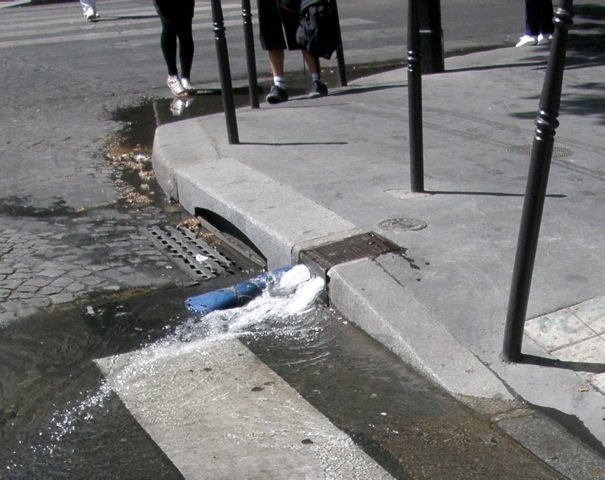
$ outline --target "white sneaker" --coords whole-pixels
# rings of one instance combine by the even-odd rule
[[[516,47],[520,47],[528,45],[537,45],[538,43],[538,37],[529,35],[523,35],[520,39],[516,45]]]
[[[546,35],[540,34],[537,39],[537,44],[540,45],[546,45],[551,43],[552,42],[553,36],[552,34],[548,34]]]
[[[197,90],[191,83],[189,79],[187,78],[181,78],[180,80],[181,84],[185,90],[188,94],[194,94]]]
[[[84,18],[88,21],[93,21],[99,18],[99,16],[96,11],[92,8],[91,7],[87,7],[84,11]]]
[[[176,97],[187,97],[187,91],[186,91],[178,77],[174,76],[169,76],[166,83],[170,90],[172,94]]]

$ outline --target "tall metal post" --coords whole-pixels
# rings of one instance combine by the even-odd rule
[[[421,65],[422,74],[439,73],[444,71],[444,50],[440,0],[419,0],[418,9],[418,17],[420,37]]]
[[[259,108],[258,82],[257,75],[255,54],[253,34],[252,15],[251,11],[250,0],[242,0],[242,13],[247,64],[249,89],[249,98],[251,108]]]
[[[212,13],[213,19],[213,29],[215,36],[215,41],[222,93],[223,106],[226,120],[229,144],[235,144],[239,143],[237,124],[230,69],[225,32],[224,19],[220,0],[211,0]]]
[[[518,362],[521,358],[521,348],[530,289],[545,198],[556,130],[559,124],[558,119],[568,36],[573,17],[573,0],[561,0],[555,14],[555,31],[546,73],[544,80],[532,149],[528,176],[509,299],[503,346],[503,359],[509,362]]]
[[[408,90],[409,124],[410,162],[411,191],[415,193],[424,192],[423,142],[422,109],[422,91],[421,62],[419,44],[418,0],[409,0],[408,7],[408,34],[407,38],[408,46]]]
[[[339,46],[336,52],[340,83],[341,86],[347,86],[346,68],[343,50],[339,16],[338,11],[337,0],[330,0],[331,5],[334,12],[338,21],[338,31],[337,33],[339,41]]]

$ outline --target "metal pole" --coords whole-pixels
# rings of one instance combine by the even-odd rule
[[[568,35],[568,30],[572,24],[573,14],[573,0],[561,0],[554,17],[555,29],[548,65],[544,80],[532,149],[527,183],[510,292],[503,346],[503,357],[506,362],[518,362],[521,358],[521,348],[528,301],[546,192],[556,130],[559,124],[558,120]]]
[[[444,50],[440,0],[419,0],[418,7],[419,37],[421,56],[421,70],[423,74],[439,73],[444,71]]]
[[[215,34],[215,41],[222,92],[223,105],[227,127],[228,139],[230,144],[235,144],[239,143],[238,133],[230,69],[226,39],[223,14],[220,0],[211,0],[213,23],[213,30]]]
[[[343,50],[339,16],[338,11],[337,0],[331,0],[331,5],[336,17],[338,20],[338,24],[337,33],[339,41],[339,46],[336,51],[337,61],[339,73],[340,85],[343,86],[347,86],[346,68]]]
[[[422,91],[421,62],[419,46],[419,32],[418,9],[417,0],[409,0],[408,7],[408,87],[409,122],[410,163],[411,191],[415,193],[424,192],[423,144],[422,115]]]
[[[256,65],[254,46],[253,34],[252,15],[251,11],[250,0],[242,0],[242,12],[247,63],[249,88],[249,96],[251,108],[259,108],[259,104],[258,85]]]

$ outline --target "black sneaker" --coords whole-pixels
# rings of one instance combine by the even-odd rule
[[[324,96],[328,95],[328,90],[326,85],[320,80],[315,80],[308,95],[309,98],[315,98]]]
[[[266,101],[271,104],[275,104],[287,101],[288,99],[288,95],[286,90],[281,88],[277,84],[273,84],[268,95],[266,97]]]

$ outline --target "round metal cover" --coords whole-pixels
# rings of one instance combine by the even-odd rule
[[[532,147],[531,145],[522,145],[520,146],[511,146],[507,148],[507,151],[511,153],[525,157],[531,155]],[[567,148],[558,146],[554,146],[552,156],[554,158],[559,158],[568,157],[573,155],[573,151]]]
[[[427,223],[421,220],[412,218],[393,218],[382,221],[378,225],[381,229],[391,231],[416,231],[421,230],[427,227]]]

